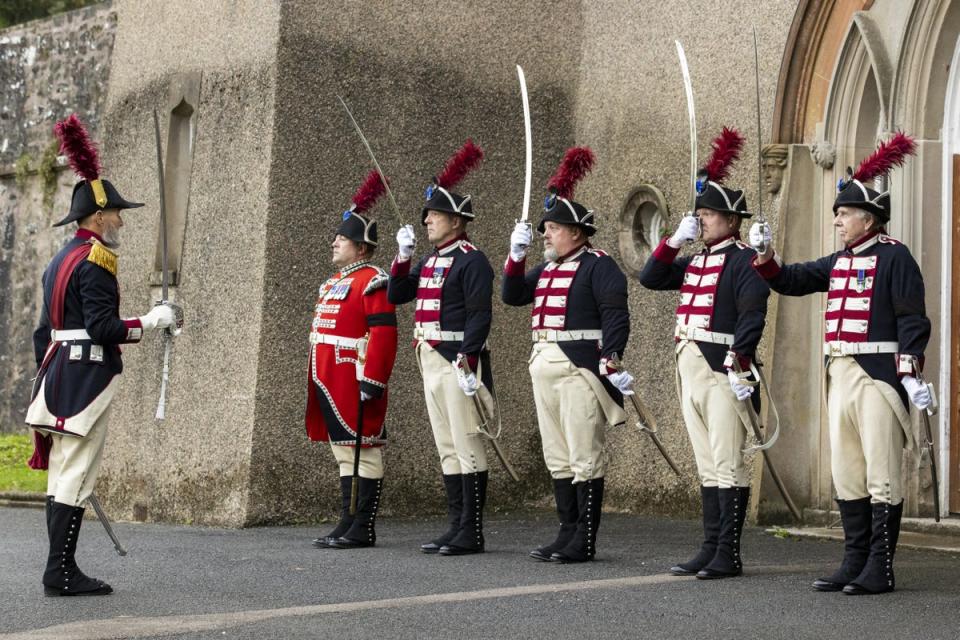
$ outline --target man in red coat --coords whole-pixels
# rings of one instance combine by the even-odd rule
[[[387,383],[393,368],[397,346],[397,333],[394,307],[386,298],[387,273],[369,262],[377,246],[376,222],[362,215],[385,189],[378,173],[372,172],[354,197],[351,209],[345,212],[332,244],[332,262],[340,269],[320,287],[310,334],[310,358],[306,429],[311,440],[329,442],[340,469],[342,507],[340,521],[330,533],[313,541],[315,547],[337,549],[375,546],[375,524],[384,472],[381,448],[386,442],[384,422],[387,406]],[[359,475],[356,512],[350,515],[351,487],[355,472]],[[355,470],[355,455],[359,429],[361,443],[359,467]]]

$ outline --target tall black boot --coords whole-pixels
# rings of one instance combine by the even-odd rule
[[[866,564],[870,548],[872,510],[869,497],[855,500],[837,500],[844,532],[844,555],[841,565],[831,576],[817,579],[812,585],[815,590],[832,592],[841,590],[859,575]]]
[[[87,577],[78,567],[75,561],[76,546],[85,508],[52,502],[50,510],[50,547],[46,569],[43,578],[44,592],[46,596],[108,595],[113,589],[105,582]]]
[[[353,522],[347,531],[340,537],[331,541],[329,547],[337,549],[371,547],[375,546],[376,539],[375,524],[382,487],[383,479],[372,479],[360,478],[359,483],[357,507]]]
[[[444,474],[443,479],[447,500],[447,517],[448,527],[447,531],[437,538],[420,546],[421,553],[434,554],[439,552],[440,548],[449,543],[459,532],[463,508],[463,483],[462,474]]]
[[[720,510],[718,488],[701,486],[704,540],[698,553],[692,558],[684,563],[680,563],[670,568],[672,574],[680,576],[693,576],[702,569],[715,557],[717,548],[720,529]]]
[[[580,483],[574,483],[577,494],[578,517],[576,529],[570,541],[563,548],[551,554],[551,561],[562,563],[576,563],[592,560],[595,554],[597,533],[599,528],[604,492],[604,478],[596,478]]]
[[[695,575],[699,579],[715,579],[739,576],[742,572],[742,563],[740,554],[741,542],[741,535],[749,499],[750,487],[735,487],[726,489],[718,489],[718,499],[720,510],[720,528],[716,553],[713,559]]]
[[[577,500],[577,491],[572,482],[573,478],[553,479],[557,512],[560,522],[560,527],[557,537],[552,543],[536,548],[528,554],[533,558],[542,561],[550,561],[553,553],[562,549],[571,541],[576,531],[579,514]]]
[[[488,471],[462,475],[463,497],[463,507],[459,530],[452,540],[440,548],[439,554],[447,556],[457,556],[484,552],[485,544],[483,533],[483,510],[485,506],[488,477]]]
[[[329,548],[331,542],[344,535],[353,523],[354,517],[349,512],[352,482],[353,476],[341,476],[340,481],[342,508],[340,514],[340,520],[334,529],[325,536],[314,539],[312,543],[314,547],[323,548]]]
[[[895,580],[893,566],[893,560],[899,536],[903,504],[902,500],[899,504],[872,503],[872,528],[869,555],[861,572],[843,588],[843,593],[850,595],[865,595],[889,592],[895,590]]]

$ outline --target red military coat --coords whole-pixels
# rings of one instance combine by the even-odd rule
[[[397,345],[397,330],[394,306],[387,301],[386,290],[389,275],[366,261],[347,266],[330,278],[320,287],[310,334],[310,352],[306,420],[306,429],[310,440],[327,441],[341,445],[355,445],[361,389],[373,397],[364,404],[362,431],[363,446],[382,446],[386,441],[384,422],[387,405],[387,385],[395,360]],[[361,338],[367,341],[366,359],[361,365],[358,361],[358,342]]]

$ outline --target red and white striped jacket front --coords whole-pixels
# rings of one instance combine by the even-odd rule
[[[430,331],[441,331],[441,306],[443,287],[457,254],[461,251],[467,252],[475,250],[475,246],[463,238],[441,249],[426,259],[420,271],[414,318],[416,329]],[[439,344],[440,340],[426,340],[432,346]]]
[[[599,256],[607,255],[602,251],[591,249],[585,246],[571,256],[565,258],[563,262],[558,263],[552,261],[546,265],[542,271],[536,287],[531,315],[531,324],[532,330],[548,329],[553,330],[565,330],[567,309],[570,289],[577,271],[581,264],[577,259],[585,252],[589,252]]]
[[[676,311],[677,327],[711,330],[716,294],[719,280],[726,263],[727,254],[717,252],[736,242],[736,238],[730,238],[711,247],[708,252],[700,253],[692,258],[685,271],[680,291],[680,302]]]
[[[855,255],[875,243],[875,240],[856,248],[853,255],[845,255],[838,257],[831,271],[825,318],[825,342],[839,341],[852,343],[868,341],[874,283],[877,272],[878,255],[861,256]]]

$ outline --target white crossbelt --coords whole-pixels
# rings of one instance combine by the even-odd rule
[[[51,342],[73,341],[82,340],[93,340],[85,329],[74,329],[72,330],[51,330],[50,335]]]
[[[677,325],[675,328],[675,338],[682,340],[686,340],[711,343],[732,346],[734,342],[734,335],[732,334],[711,331],[696,327]]]
[[[414,339],[427,341],[432,340],[440,341],[444,342],[449,341],[463,341],[464,337],[464,332],[460,331],[445,331],[434,329],[414,328]]]
[[[584,340],[602,340],[602,330],[550,330],[542,329],[532,331],[532,338],[533,342],[562,342]]]
[[[823,352],[825,356],[836,357],[854,355],[872,354],[895,353],[899,352],[899,346],[898,342],[855,342],[831,341],[823,343]]]
[[[346,348],[353,349],[357,348],[358,339],[333,335],[311,332],[309,340],[312,345],[323,344],[333,345]]]

